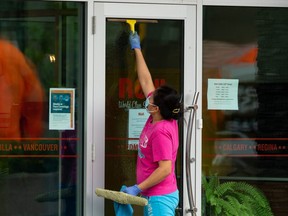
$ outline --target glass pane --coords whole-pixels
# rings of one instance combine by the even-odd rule
[[[136,183],[136,169],[135,171],[138,143],[138,138],[146,120],[148,115],[143,105],[144,97],[137,79],[134,53],[131,51],[128,38],[130,29],[125,19],[121,20],[108,19],[106,23],[106,115],[105,126],[106,130],[105,134],[106,138],[105,143],[105,188],[115,190],[120,190],[121,186],[125,185],[129,186]],[[151,72],[156,86],[166,83],[170,85],[181,92],[181,84],[183,64],[183,22],[171,20],[146,20],[137,22],[135,28],[141,38],[141,47],[149,68]],[[105,205],[105,215],[114,215],[112,202],[106,200]],[[177,174],[180,179],[181,173],[180,167],[181,159],[179,155]],[[134,206],[135,215],[142,215],[142,209]],[[178,153],[181,154],[181,149]]]
[[[83,29],[83,4],[79,3],[20,1],[11,0],[0,2],[0,90],[0,187],[1,215],[81,215],[82,177],[83,118],[83,61],[82,57],[83,41],[82,35]],[[53,87],[53,94],[59,101],[50,100],[50,91]]]
[[[288,64],[287,40],[288,32],[287,24],[288,18],[286,8],[227,7],[204,7],[203,57],[203,92],[208,97],[203,97],[203,116],[205,125],[203,129],[203,171],[208,176],[217,173],[222,181],[242,181],[251,184],[262,191],[270,203],[274,215],[287,215],[288,211],[287,202],[287,189],[288,174],[287,121],[287,85],[288,79],[287,72]],[[236,89],[228,88],[227,92],[236,95],[236,97],[226,96],[223,89],[214,95],[210,93],[209,88],[216,91],[216,83],[223,85],[230,85],[234,81],[239,82]],[[233,101],[234,105],[226,106],[228,100]],[[222,104],[216,104],[214,100],[222,100]]]

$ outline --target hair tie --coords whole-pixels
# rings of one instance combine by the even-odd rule
[[[173,109],[172,113],[177,114],[180,112],[180,108],[177,108]]]

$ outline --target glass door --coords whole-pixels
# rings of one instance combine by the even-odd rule
[[[0,201],[1,215],[82,215],[82,205],[83,193],[82,188],[83,166],[83,153],[84,143],[83,128],[84,122],[83,118],[84,94],[83,86],[84,62],[83,55],[84,3],[76,2],[67,2],[24,1],[13,0],[0,2],[0,117]]]
[[[94,61],[95,117],[94,124],[96,129],[94,134],[95,144],[95,159],[93,171],[94,188],[99,187],[119,191],[122,185],[132,185],[136,183],[136,163],[139,135],[148,116],[143,103],[145,99],[137,79],[134,52],[130,49],[129,40],[130,26],[126,20],[136,20],[135,28],[141,39],[141,48],[151,73],[156,87],[165,84],[172,86],[185,96],[186,92],[195,92],[195,70],[188,64],[189,60],[184,59],[190,57],[190,65],[194,62],[195,42],[185,27],[190,24],[190,31],[195,26],[192,18],[195,14],[193,6],[178,6],[147,4],[110,4],[95,3],[95,25],[94,48],[95,56]],[[176,172],[179,190],[181,194],[179,207],[177,214],[182,216],[185,208],[183,200],[185,196],[183,192],[185,191],[183,158],[184,152],[184,136],[180,136],[180,147],[178,153]],[[94,211],[101,215],[114,215],[113,202],[95,196]],[[142,215],[142,207],[133,206],[135,215]],[[190,77],[189,87],[184,88],[186,84],[184,78],[185,73],[191,73],[185,77]],[[185,133],[184,121],[179,121],[180,132]]]

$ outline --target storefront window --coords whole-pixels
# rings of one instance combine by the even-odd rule
[[[83,122],[83,11],[83,3],[21,1],[11,0],[0,2],[0,129],[0,197],[1,215],[81,215],[82,209],[82,174]]]
[[[260,189],[265,195],[269,201],[274,215],[287,215],[288,211],[287,203],[288,159],[288,149],[287,145],[288,129],[287,124],[288,106],[286,102],[288,98],[287,89],[288,78],[287,74],[288,62],[287,42],[288,30],[288,9],[284,8],[216,7],[204,7],[203,32],[203,117],[204,121],[203,136],[203,172],[208,178],[216,173],[224,181],[244,181]]]

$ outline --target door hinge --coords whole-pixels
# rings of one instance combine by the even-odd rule
[[[94,35],[96,31],[96,16],[92,16],[92,34]]]

